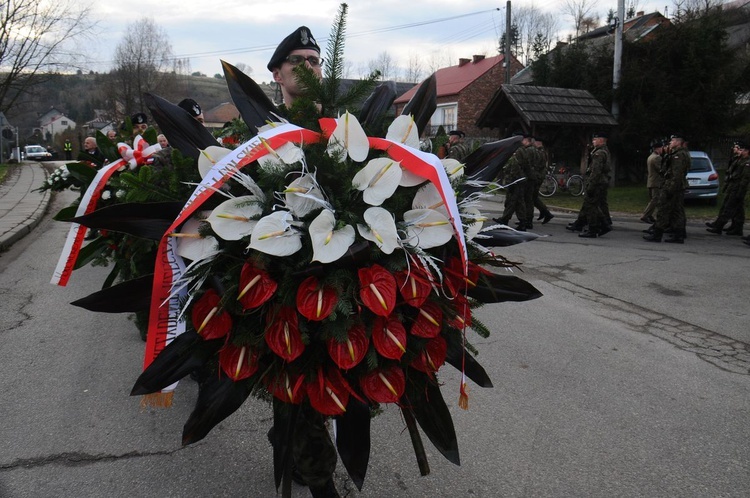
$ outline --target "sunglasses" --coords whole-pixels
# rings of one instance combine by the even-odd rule
[[[318,67],[322,65],[324,61],[322,58],[315,56],[307,56],[307,57],[300,55],[289,55],[284,60],[294,66],[300,65],[306,61],[313,67]]]

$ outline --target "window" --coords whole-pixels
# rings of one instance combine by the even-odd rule
[[[443,123],[446,128],[454,128],[456,124],[456,108],[454,107],[443,108]]]
[[[61,123],[62,126],[68,126],[68,121],[66,120],[62,120]]]

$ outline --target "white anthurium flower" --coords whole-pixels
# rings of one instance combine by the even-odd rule
[[[262,207],[255,196],[243,196],[230,199],[222,203],[214,209],[207,220],[211,225],[212,229],[218,236],[224,240],[238,240],[251,234],[257,222],[257,218],[262,214]]]
[[[258,221],[251,235],[251,241],[248,247],[270,255],[283,257],[296,253],[302,246],[301,233],[291,225],[292,215],[289,211],[277,211],[258,220]]]
[[[291,182],[284,191],[286,206],[299,218],[303,217],[313,210],[322,207],[326,204],[323,194],[313,175],[309,174],[304,174]]]
[[[473,240],[482,229],[484,221],[487,219],[477,208],[470,207],[463,210],[461,214],[462,216],[465,236],[466,240]]]
[[[400,115],[393,121],[389,127],[385,138],[408,146],[419,150],[419,141],[418,130],[413,118],[411,115]]]
[[[231,150],[217,146],[210,146],[205,149],[201,149],[198,158],[198,169],[202,179],[205,177],[215,164],[231,152]]]
[[[369,142],[365,132],[356,117],[346,112],[337,119],[337,125],[329,140],[327,150],[328,154],[333,157],[340,155],[342,160],[346,160],[347,154],[353,160],[359,162],[365,162],[369,153]]]
[[[311,238],[313,250],[313,256],[312,261],[318,261],[322,263],[330,263],[338,260],[343,256],[355,240],[355,230],[351,225],[347,225],[340,229],[336,230],[336,222],[334,214],[331,210],[325,209],[309,224],[309,233]]]
[[[446,216],[434,210],[428,209],[416,209],[404,212],[404,221],[408,240],[411,245],[425,249],[442,246],[450,240],[453,236],[453,229],[449,220]]]
[[[451,181],[463,177],[464,173],[464,164],[454,159],[450,158],[443,158],[441,162],[447,173]]]
[[[437,188],[433,183],[430,182],[419,188],[412,202],[412,209],[429,209],[436,210],[448,218],[449,214],[444,202]]]
[[[399,182],[399,186],[406,187],[411,187],[419,185],[427,181],[427,179],[412,172],[402,167],[402,174],[401,179]]]
[[[200,225],[206,221],[196,218],[190,218],[182,227],[179,232],[170,234],[172,236],[177,237],[177,254],[182,257],[194,261],[199,261],[216,255],[219,251],[218,242],[213,236],[203,237],[199,234]]]
[[[358,230],[361,236],[366,239],[375,243],[381,250],[384,254],[391,254],[396,248],[400,247],[400,241],[395,222],[391,213],[385,209],[380,207],[370,207],[364,213],[364,219],[367,225],[358,224]]]
[[[353,186],[363,192],[363,198],[366,203],[375,206],[379,206],[394,193],[399,184],[402,175],[402,171],[399,163],[389,158],[386,157],[382,158],[377,158],[369,161],[365,167],[356,173],[352,181]]]
[[[290,142],[286,143],[275,149],[273,149],[265,139],[261,138],[262,145],[270,152],[258,159],[260,167],[266,170],[276,168],[281,164],[290,165],[302,161],[304,158],[303,150],[295,144]]]

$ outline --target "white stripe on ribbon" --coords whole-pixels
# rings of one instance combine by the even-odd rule
[[[86,228],[76,223],[72,223],[60,256],[51,280],[52,285],[66,286],[71,275],[77,258],[85,238]],[[76,211],[76,218],[92,212],[96,209],[96,205],[107,182],[114,172],[128,163],[121,159],[115,162],[100,168],[84,194]]]

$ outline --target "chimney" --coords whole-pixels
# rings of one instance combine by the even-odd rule
[[[639,11],[637,12],[635,17],[640,17],[644,15],[644,11]]]
[[[458,66],[461,67],[471,62],[471,60],[467,58],[459,58],[459,62]]]
[[[485,55],[473,55],[473,63],[475,64],[485,59]]]

